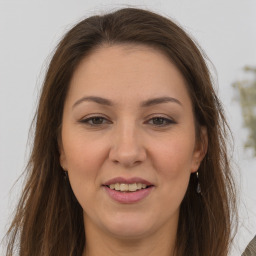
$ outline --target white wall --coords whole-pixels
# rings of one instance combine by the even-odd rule
[[[28,132],[36,104],[37,94],[41,84],[47,59],[60,37],[69,27],[83,17],[115,8],[125,7],[129,5],[151,9],[173,18],[195,37],[215,66],[218,74],[219,94],[226,109],[228,118],[235,137],[235,149],[234,156],[241,170],[240,185],[241,206],[240,228],[237,237],[237,242],[232,256],[240,255],[238,251],[243,249],[256,232],[256,159],[252,158],[250,152],[243,152],[243,143],[246,138],[247,132],[242,126],[242,118],[239,104],[233,101],[234,92],[230,84],[243,76],[241,70],[244,65],[256,65],[256,31],[255,27],[256,21],[256,0],[250,0],[208,0],[161,0],[114,1],[100,0],[93,1],[85,0],[0,0],[0,217],[0,239],[4,234],[10,219],[10,210],[14,206],[19,195],[20,184],[10,193],[10,189],[24,168],[29,150],[26,144]]]

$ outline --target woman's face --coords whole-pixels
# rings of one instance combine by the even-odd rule
[[[186,88],[185,82],[181,74],[165,55],[158,51],[145,46],[126,46],[105,46],[99,49],[84,59],[74,73],[64,107],[60,150],[61,154],[60,160],[63,168],[68,171],[71,186],[76,197],[83,209],[86,232],[97,230],[107,234],[125,238],[149,236],[155,232],[173,229],[176,233],[180,204],[186,192],[191,173],[197,171],[204,153],[203,146],[196,142],[195,135],[195,126],[191,101]]]

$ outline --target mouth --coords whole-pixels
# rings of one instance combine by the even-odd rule
[[[122,204],[129,204],[136,203],[143,200],[143,199],[147,197],[152,193],[153,189],[155,186],[151,183],[143,179],[136,177],[127,179],[122,177],[119,177],[112,179],[105,183],[103,186],[108,195],[115,201]]]
[[[141,190],[146,189],[153,186],[154,185],[147,185],[143,183],[130,183],[132,184],[124,183],[113,183],[109,185],[104,185],[107,186],[109,189],[122,192],[135,192]]]

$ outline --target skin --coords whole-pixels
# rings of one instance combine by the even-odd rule
[[[97,255],[173,255],[179,215],[179,208],[186,191],[191,173],[196,172],[205,154],[207,142],[207,135],[203,128],[203,143],[197,142],[195,134],[195,125],[191,101],[187,91],[185,82],[181,74],[165,55],[158,51],[145,46],[114,45],[101,47],[85,58],[80,64],[73,75],[64,107],[60,150],[61,154],[60,161],[63,168],[68,171],[70,183],[76,197],[84,211],[84,217],[86,240],[84,255],[88,256]],[[102,184],[115,177],[122,177],[126,178],[139,177],[149,181],[154,186],[149,195],[140,201],[132,204],[123,204],[115,201],[107,194]],[[85,100],[81,98],[89,96],[97,96],[111,101],[111,106],[98,103],[92,100]],[[175,99],[171,101],[154,103],[141,107],[142,102],[167,96]],[[102,118],[88,119],[97,116]]]

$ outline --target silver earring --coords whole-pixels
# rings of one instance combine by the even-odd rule
[[[198,194],[202,194],[201,191],[201,186],[199,180],[199,174],[197,170],[196,174],[197,178],[197,184],[196,191]]]

